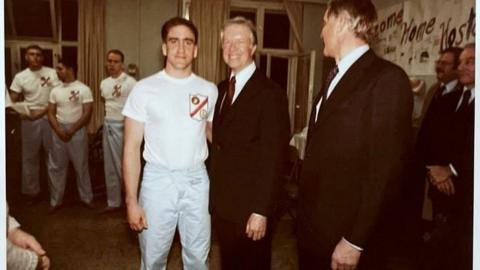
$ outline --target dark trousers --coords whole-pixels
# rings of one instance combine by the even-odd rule
[[[226,270],[267,270],[271,269],[271,221],[269,218],[267,225],[267,231],[265,237],[260,240],[254,241],[247,237],[245,231],[246,229],[246,225],[229,221],[222,218],[215,214],[212,214],[213,226],[220,247],[221,265],[221,269]]]

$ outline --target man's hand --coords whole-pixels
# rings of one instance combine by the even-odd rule
[[[252,213],[248,220],[245,233],[247,234],[248,238],[250,238],[254,241],[260,240],[261,239],[265,236],[267,224],[267,218],[264,216],[258,214]]]
[[[39,256],[36,269],[43,270],[48,270],[50,267],[50,261],[48,257],[44,255],[40,256]]]
[[[8,232],[7,236],[10,241],[17,246],[18,246],[22,248],[31,250],[37,254],[37,255],[42,256],[46,254],[46,252],[35,238],[35,237],[25,232],[19,228],[16,228]]]
[[[425,166],[428,170],[428,175],[431,182],[435,186],[440,183],[446,181],[453,176],[453,172],[451,170],[449,166],[445,166],[433,165],[431,166]]]
[[[337,245],[332,255],[331,266],[332,270],[353,270],[357,267],[361,254],[361,252],[353,247],[342,238]]]
[[[47,109],[43,109],[41,110],[31,110],[29,115],[24,114],[20,114],[20,119],[24,120],[28,120],[33,121],[38,119],[42,117],[47,113]]]
[[[444,181],[436,184],[435,187],[442,193],[448,196],[454,195],[455,193],[455,189],[453,181],[451,177],[449,177]]]
[[[132,204],[127,204],[127,219],[131,229],[139,232],[143,230],[144,229],[148,229],[148,226],[144,211],[140,206],[138,203],[130,203]]]
[[[60,127],[61,128],[56,129],[55,132],[60,139],[65,142],[67,142],[71,140],[71,136],[69,136],[65,130]]]

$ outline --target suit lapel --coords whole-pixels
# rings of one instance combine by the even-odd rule
[[[240,112],[241,113],[246,113],[245,108],[248,108],[249,100],[255,96],[259,93],[260,76],[261,76],[260,72],[257,68],[250,78],[244,86],[240,93],[232,104],[228,112],[224,117],[223,121],[223,125],[227,125],[234,119],[236,114]],[[223,92],[225,93],[225,89]],[[223,100],[223,94],[222,97]]]
[[[376,57],[372,50],[369,50],[356,61],[343,76],[335,87],[328,99],[322,105],[318,113],[317,121],[314,128],[316,128],[322,124],[320,123],[326,120],[338,105],[350,97],[352,93],[366,87],[363,83],[363,80],[370,79],[373,74],[372,65]]]

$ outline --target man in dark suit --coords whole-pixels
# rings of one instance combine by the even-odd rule
[[[313,106],[309,126],[305,158],[301,169],[298,216],[299,269],[384,269],[380,261],[385,257],[378,255],[378,243],[388,241],[393,234],[386,234],[386,217],[389,213],[391,204],[399,196],[399,187],[408,162],[412,130],[411,118],[413,99],[408,78],[401,68],[376,56],[367,43],[367,33],[377,17],[375,8],[370,0],[330,0],[325,14],[322,35],[324,42],[324,55],[335,59],[337,66],[327,80]]]
[[[253,58],[256,48],[256,32],[252,23],[240,16],[226,22],[222,32],[223,59],[231,70],[229,78],[219,84],[219,97],[216,105],[213,126],[213,138],[211,154],[211,167],[210,206],[215,230],[219,241],[222,269],[230,270],[239,269],[270,269],[270,251],[272,216],[275,205],[275,198],[279,187],[278,182],[288,145],[289,127],[288,104],[285,91],[264,75],[256,68]]]
[[[463,49],[456,47],[450,47],[440,52],[440,57],[435,63],[436,76],[438,81],[431,87],[425,99],[423,107],[423,119],[417,136],[411,173],[411,177],[408,177],[408,182],[405,186],[405,193],[407,200],[405,209],[406,219],[405,217],[406,224],[417,240],[417,246],[421,245],[420,236],[422,232],[422,208],[424,200],[425,189],[427,174],[427,165],[439,164],[442,158],[445,148],[442,144],[443,138],[446,134],[445,129],[449,120],[449,116],[454,112],[463,87],[458,81],[457,69],[459,62],[459,55]],[[449,197],[441,193],[430,185],[428,195],[432,201],[433,211],[433,230],[425,234],[423,238],[427,240],[426,250],[433,255],[437,256],[434,246],[436,241],[435,238],[441,237],[442,232],[441,228],[443,223],[445,223],[450,208]]]
[[[453,198],[449,201],[451,209],[450,214],[447,218],[445,226],[445,235],[438,244],[442,248],[440,253],[435,254],[441,263],[428,269],[472,269],[473,208],[473,170],[474,160],[473,156],[474,142],[474,105],[475,73],[475,44],[471,43],[465,46],[459,58],[458,75],[459,81],[463,88],[460,94],[451,93],[445,97],[446,101],[454,104],[454,109],[449,117],[444,130],[447,135],[443,137],[442,146],[444,150],[441,160],[435,165],[427,166],[430,180],[438,191]]]

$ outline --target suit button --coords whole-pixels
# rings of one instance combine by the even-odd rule
[[[216,145],[216,150],[218,151],[222,150],[221,149],[220,145]]]

